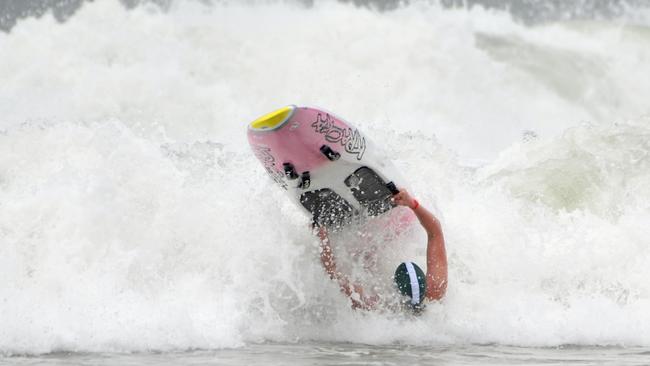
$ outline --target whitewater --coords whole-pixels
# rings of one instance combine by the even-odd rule
[[[68,352],[133,352],[237,349],[266,344],[363,344],[376,350],[401,344],[419,350],[491,344],[500,347],[616,346],[650,348],[650,15],[638,8],[630,18],[567,20],[526,26],[506,12],[481,8],[446,8],[433,3],[415,3],[384,12],[348,4],[319,1],[310,6],[289,2],[220,3],[174,2],[166,9],[147,4],[128,10],[116,1],[104,0],[85,4],[63,24],[49,15],[21,20],[9,33],[0,33],[0,354],[5,356]],[[445,232],[449,262],[449,283],[446,298],[419,317],[354,311],[318,264],[318,241],[307,228],[309,221],[268,178],[246,144],[246,125],[258,116],[288,104],[323,106],[355,124],[390,154],[417,199],[435,209]],[[418,243],[404,243],[403,257],[424,264],[424,252]]]

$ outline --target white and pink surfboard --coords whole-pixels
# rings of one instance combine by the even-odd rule
[[[393,182],[398,188],[405,184],[388,157],[359,130],[331,113],[311,107],[298,107],[291,105],[268,114],[248,124],[248,140],[255,154],[271,178],[288,193],[289,197],[317,224],[336,230],[352,222],[389,216],[394,206],[390,201],[391,191],[386,183]],[[413,221],[411,215],[406,221]]]

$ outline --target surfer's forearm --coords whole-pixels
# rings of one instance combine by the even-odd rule
[[[418,203],[414,200],[418,205],[414,204],[410,206],[412,210],[415,214],[419,221],[421,225],[425,230],[429,239],[436,237],[442,236],[442,229],[440,223],[436,217],[429,211],[424,207]]]
[[[330,241],[327,235],[325,228],[321,227],[318,232],[319,240],[320,238],[320,260],[326,272],[332,280],[336,280],[344,292],[349,296],[352,292],[347,277],[337,270],[336,262],[330,245]]]
[[[322,227],[318,229],[318,234],[320,241],[320,259],[323,266],[326,272],[331,279],[336,279],[340,276],[337,272],[336,264],[334,260],[333,254],[325,228]]]
[[[427,233],[430,240],[433,237],[441,235],[441,227],[439,222],[433,214],[425,208],[402,187],[399,192],[393,198],[394,202],[398,205],[409,207],[414,212],[420,223]]]

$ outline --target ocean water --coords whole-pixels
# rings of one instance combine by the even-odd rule
[[[190,365],[270,365],[396,365],[412,364],[421,365],[551,365],[647,365],[648,352],[646,348],[628,347],[585,347],[567,346],[547,348],[536,348],[493,345],[418,346],[402,345],[370,345],[346,343],[329,343],[320,342],[288,344],[282,343],[249,345],[235,349],[208,350],[186,352],[144,353],[75,353],[61,352],[38,356],[17,356],[9,359],[10,363],[16,365],[169,365],[185,364]]]
[[[618,16],[554,19],[530,25],[499,9],[445,7],[433,2],[416,2],[384,12],[344,3],[317,1],[310,5],[285,1],[203,3],[190,1],[171,2],[165,9],[147,3],[129,10],[114,0],[87,2],[63,24],[50,15],[22,20],[0,37],[0,363],[33,364],[405,364],[650,364],[650,13],[639,2]],[[357,125],[390,154],[416,197],[439,215],[446,237],[449,262],[449,288],[446,298],[415,318],[399,313],[353,311],[318,263],[318,243],[307,229],[308,221],[270,181],[248,148],[245,125],[260,115],[287,104],[322,106]],[[386,243],[385,265],[410,259],[424,264],[423,242]]]

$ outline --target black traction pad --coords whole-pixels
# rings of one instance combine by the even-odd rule
[[[386,187],[386,182],[376,173],[371,169],[367,167],[361,167],[345,179],[344,183],[350,188],[354,196],[367,211],[368,216],[376,216],[390,210],[394,205],[391,201],[392,194],[389,188]]]
[[[331,228],[339,228],[350,222],[354,214],[354,209],[348,202],[331,189],[327,188],[317,190],[303,193],[300,198],[300,202],[306,209],[312,213],[314,222],[319,225]]]

